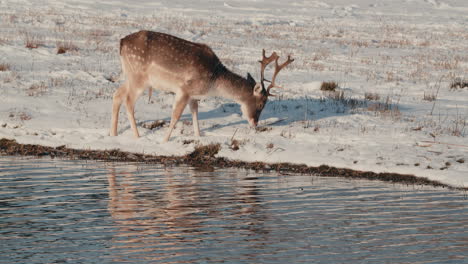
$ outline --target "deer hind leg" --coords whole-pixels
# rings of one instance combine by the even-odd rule
[[[198,121],[198,100],[192,99],[189,102],[190,109],[191,111],[193,124],[194,134],[196,137],[200,137],[200,133]]]
[[[119,113],[120,109],[123,99],[125,99],[127,91],[127,83],[125,83],[119,87],[114,94],[113,97],[112,113],[111,124],[110,136],[116,136],[117,134],[117,129]]]
[[[139,133],[137,128],[135,119],[134,115],[135,103],[139,96],[140,95],[135,92],[133,93],[131,92],[130,91],[127,95],[125,103],[126,105],[127,114],[129,122],[135,138],[139,138]]]
[[[185,94],[176,94],[175,100],[173,106],[173,110],[171,120],[169,127],[169,130],[164,139],[163,142],[167,142],[168,141],[175,126],[179,119],[189,100],[189,96]]]
[[[117,131],[118,119],[120,108],[123,101],[125,104],[126,110],[130,125],[135,137],[138,138],[139,134],[136,126],[136,122],[134,116],[135,103],[141,94],[144,90],[145,86],[141,83],[128,80],[114,93],[113,100],[111,127],[110,136],[117,136]]]
[[[137,100],[141,95],[148,87],[146,80],[142,78],[137,79],[133,78],[131,78],[128,85],[128,90],[125,103],[127,112],[128,119],[130,123],[131,128],[134,134],[135,138],[139,138],[139,133],[136,124],[135,118],[134,116],[135,104]]]

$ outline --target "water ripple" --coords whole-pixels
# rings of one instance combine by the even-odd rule
[[[468,203],[465,193],[432,188],[337,178],[325,178],[297,175],[262,174],[243,170],[219,170],[212,172],[201,171],[187,167],[168,168],[141,164],[119,164],[92,162],[0,157],[0,246],[1,263],[196,263],[217,263],[222,262],[253,263],[461,263],[467,259],[468,245]]]

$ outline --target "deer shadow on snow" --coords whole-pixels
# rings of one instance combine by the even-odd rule
[[[366,108],[368,104],[368,100],[348,99],[342,99],[338,100],[327,98],[310,98],[303,97],[292,99],[283,99],[269,100],[262,112],[260,119],[259,127],[267,126],[289,126],[296,122],[317,120],[335,116],[351,115],[353,110],[360,108]],[[235,113],[241,114],[240,106],[235,103],[226,103],[217,108],[207,112],[200,112],[200,120],[212,118],[217,118],[222,119],[222,117],[231,115]],[[248,122],[244,119],[238,121],[222,123],[211,128],[206,128],[203,130],[210,131],[215,130],[220,128],[238,125],[243,123],[248,125]],[[264,121],[272,118],[276,118],[272,122]],[[189,114],[186,118],[191,118]]]
[[[280,98],[268,101],[261,115],[260,120],[259,127],[268,126],[274,127],[277,126],[289,126],[296,122],[305,122],[316,121],[325,118],[336,116],[344,116],[353,114],[360,111],[359,109],[365,110],[370,104],[377,104],[377,102],[371,102],[365,99],[345,98],[338,98],[338,99],[327,97],[318,98],[300,97],[292,99],[284,99]],[[248,122],[243,118],[233,122],[228,120],[224,121],[222,120],[234,114],[242,115],[239,104],[232,102],[228,102],[222,104],[216,108],[208,111],[199,111],[199,121],[215,119],[220,122],[208,127],[200,127],[200,131],[214,131],[222,128],[244,124],[248,127]],[[181,116],[179,122],[186,120],[192,121],[191,113],[186,113]],[[139,126],[146,123],[153,122],[157,120],[145,120],[138,122]],[[170,122],[170,115],[168,117],[161,119],[168,123]],[[272,123],[264,121],[272,118],[277,118]],[[128,125],[121,130],[126,130],[131,127]],[[202,101],[199,105],[203,105]],[[396,107],[392,105],[388,107]]]

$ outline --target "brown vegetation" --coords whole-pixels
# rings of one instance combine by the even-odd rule
[[[27,89],[27,95],[30,96],[41,96],[45,94],[47,90],[47,86],[44,81],[39,83],[33,84]]]
[[[264,132],[272,130],[272,129],[271,127],[263,126],[258,126],[255,128],[256,132]]]
[[[63,54],[72,51],[78,51],[78,47],[71,41],[57,41],[57,45],[56,43],[57,49],[57,54]]]
[[[467,79],[463,79],[459,77],[453,80],[450,85],[450,89],[457,89],[468,88],[468,81]]]
[[[200,145],[196,147],[192,153],[180,157],[172,156],[155,156],[136,153],[125,152],[118,150],[80,150],[68,148],[65,146],[54,147],[26,144],[19,144],[14,140],[4,138],[0,140],[0,155],[12,155],[35,156],[41,157],[46,156],[53,158],[57,157],[75,159],[127,162],[142,162],[156,164],[174,165],[181,164],[186,164],[194,167],[211,169],[216,168],[241,168],[259,171],[276,171],[280,173],[296,173],[332,177],[340,177],[397,182],[409,184],[417,184],[451,188],[450,186],[425,178],[412,175],[391,173],[377,173],[366,171],[359,171],[348,169],[331,167],[326,165],[322,165],[317,167],[311,167],[301,164],[233,161],[214,156],[221,150],[221,144],[211,144],[206,146]],[[458,189],[468,190],[468,188],[460,188]]]
[[[436,96],[434,93],[428,93],[424,92],[423,99],[423,100],[431,102],[436,100],[437,97]]]
[[[146,123],[141,126],[144,127],[144,128],[152,130],[156,128],[160,128],[163,127],[166,123],[166,121],[162,120],[157,120],[155,121],[150,123]]]
[[[239,140],[233,139],[231,141],[230,148],[231,150],[236,151],[240,149],[240,144],[241,144]]]
[[[323,82],[321,85],[320,90],[325,91],[335,91],[335,89],[339,87],[337,83],[333,81],[329,82]]]
[[[384,102],[378,102],[370,104],[367,108],[370,111],[376,112],[381,114],[385,116],[389,116],[397,119],[401,117],[401,113],[397,104],[394,104],[389,96],[387,96]]]
[[[44,42],[42,37],[36,34],[25,31],[23,32],[22,32],[24,39],[24,43],[26,48],[33,49],[39,48],[39,47],[44,45]]]
[[[366,100],[376,101],[380,100],[380,95],[376,93],[366,92],[364,96]]]
[[[5,63],[0,63],[0,71],[9,71],[11,67],[9,64]]]
[[[10,112],[9,114],[9,118],[14,119],[18,119],[22,121],[27,121],[32,119],[31,115],[25,112]]]

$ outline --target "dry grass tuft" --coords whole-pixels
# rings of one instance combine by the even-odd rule
[[[5,45],[9,43],[10,43],[10,39],[5,36],[0,36],[0,45]]]
[[[239,150],[241,143],[239,140],[233,139],[231,140],[230,149],[233,149],[231,150],[235,151]]]
[[[323,49],[319,49],[316,53],[315,52],[312,58],[313,61],[324,60],[325,60],[329,57],[331,53],[330,50],[329,50],[325,48],[321,48]]]
[[[432,93],[427,93],[427,95],[425,91],[423,97],[423,100],[431,102],[436,100],[437,98],[436,94]]]
[[[29,114],[25,112],[19,112],[13,113],[15,112],[10,112],[9,114],[9,118],[14,119],[18,119],[22,121],[27,121],[32,119],[32,116]]]
[[[336,91],[334,90],[340,86],[336,83],[337,82],[332,81],[330,82],[323,82],[321,85],[320,90],[325,91]]]
[[[386,101],[374,103],[369,105],[367,109],[370,111],[376,112],[381,114],[385,116],[389,116],[397,119],[401,117],[401,113],[399,109],[398,105],[392,103],[391,97],[387,96],[385,100]]]
[[[151,123],[146,123],[141,126],[144,127],[144,128],[152,130],[156,128],[160,128],[164,126],[166,123],[166,121],[162,120],[157,120]]]
[[[197,142],[194,140],[184,140],[181,142],[185,145],[189,145]]]
[[[345,95],[345,92],[341,90],[337,90],[335,91],[324,91],[324,97],[320,98],[321,102],[328,102],[326,101],[333,103],[338,114],[339,113],[343,113],[348,109],[355,109],[360,107],[367,106],[367,101],[360,99],[350,97]]]
[[[5,63],[0,63],[0,71],[8,71],[12,68],[11,67],[9,64]]]
[[[207,159],[205,158],[214,158],[214,157],[221,149],[221,145],[219,144],[220,143],[216,144],[212,143],[214,144],[204,145],[200,145],[196,146],[193,152],[187,155],[187,159],[188,158],[192,160],[196,160],[203,161]],[[201,164],[203,163],[202,161]]]
[[[366,100],[372,101],[376,101],[380,100],[380,95],[376,93],[366,92],[364,96]]]
[[[33,49],[40,48],[38,47],[44,46],[44,42],[43,37],[42,37],[37,34],[31,33],[27,31],[23,31],[22,33],[24,38],[24,44],[26,48]]]
[[[262,127],[257,127],[255,128],[256,132],[264,132],[272,130],[272,128],[270,127],[264,126],[260,126]]]
[[[345,98],[344,91],[336,91],[335,90],[328,92],[327,95],[328,98],[338,101],[342,101],[346,99]]]
[[[109,30],[101,29],[94,29],[89,32],[89,35],[92,37],[108,37],[113,35],[114,34],[113,31]]]
[[[466,132],[466,128],[468,127],[468,122],[466,118],[467,117],[464,117],[457,115],[455,119],[452,123],[448,130],[449,130],[449,133],[454,136],[461,137],[465,136]]]
[[[6,76],[5,77],[3,80],[4,83],[11,83],[19,79],[20,78],[18,73],[14,71],[10,71],[8,75]]]
[[[457,77],[452,81],[450,85],[450,89],[457,89],[468,88],[468,81],[467,79],[463,79],[459,77]]]
[[[115,46],[111,46],[107,44],[106,44],[109,39],[110,38],[111,38],[114,33],[114,32],[110,30],[106,30],[96,29],[90,31],[85,35],[86,43],[92,47],[94,46],[94,49],[101,52],[106,53],[110,52],[114,50]]]
[[[44,83],[46,82],[39,82],[41,83],[33,84],[27,89],[27,95],[30,96],[41,96],[45,94],[47,91],[48,86]]]
[[[56,48],[57,46],[57,54],[63,54],[68,52],[73,51],[75,52],[79,50],[78,48],[72,41],[68,40],[69,41],[57,41]]]
[[[30,114],[24,112],[20,112],[18,117],[19,117],[20,120],[23,121],[31,120],[32,119],[31,115],[28,115]]]
[[[120,77],[120,75],[118,74],[109,74],[111,75],[107,75],[103,77],[108,81],[112,83],[114,83],[118,81],[119,81]]]
[[[62,77],[50,77],[49,80],[49,87],[56,87],[63,86],[66,82],[66,78]]]
[[[301,63],[303,64],[299,67],[298,68],[298,64],[293,64],[296,65],[297,69],[308,69],[316,71],[324,71],[325,69],[325,65],[321,63],[312,61],[305,60]],[[292,64],[291,66],[293,66]]]

